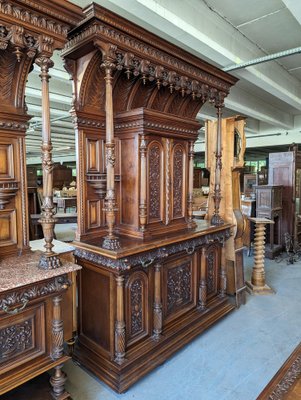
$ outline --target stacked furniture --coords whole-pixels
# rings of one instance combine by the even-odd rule
[[[193,150],[200,126],[195,118],[202,105],[209,100],[216,108],[221,121],[223,102],[235,78],[103,8],[94,4],[83,9],[87,19],[70,33],[69,40],[62,54],[74,84],[74,100],[72,112],[77,138],[78,228],[75,254],[78,262],[83,268],[79,285],[79,334],[73,357],[120,393],[189,341],[233,309],[226,294],[226,272],[221,260],[222,247],[230,234],[230,224],[223,223],[219,217],[219,173],[212,194],[215,198],[214,221],[194,221],[192,217],[193,187]]]
[[[296,244],[301,242],[301,220],[298,218],[301,213],[301,153],[295,145],[291,151],[278,153],[271,153],[269,156],[269,185],[279,185],[283,186],[283,209],[282,216],[281,239],[282,246],[285,246],[285,233],[287,233],[293,237],[293,242]]]

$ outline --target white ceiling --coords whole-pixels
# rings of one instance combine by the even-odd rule
[[[301,46],[301,0],[116,0],[97,0],[96,2],[176,44],[198,56],[221,68],[225,68],[264,56]],[[247,116],[247,136],[258,137],[257,141],[249,139],[248,145],[254,147],[275,144],[287,144],[301,141],[301,54],[291,56],[231,72],[240,79],[226,100],[225,116],[240,114]],[[58,158],[67,154],[74,158],[74,135],[71,119],[67,117],[71,99],[71,85],[58,54],[54,56],[55,65],[50,85],[51,95],[51,114],[53,119],[65,118],[52,123],[54,151]],[[40,123],[40,85],[37,68],[29,77],[27,92],[27,101],[29,112],[34,115],[33,124]],[[35,161],[37,152],[36,144],[40,134],[39,127],[29,132],[27,141],[28,157]],[[199,115],[200,119],[214,116],[215,110],[206,104]],[[73,3],[83,7],[90,4],[90,0],[72,0]],[[269,137],[265,135],[281,133],[281,135]],[[196,150],[202,150],[202,144],[198,144]]]

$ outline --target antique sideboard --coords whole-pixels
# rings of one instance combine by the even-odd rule
[[[76,130],[78,193],[78,227],[75,244],[75,257],[82,268],[79,286],[79,319],[78,338],[73,357],[117,391],[122,392],[194,337],[233,309],[226,294],[226,280],[225,263],[221,263],[221,254],[225,241],[229,238],[231,225],[224,222],[219,214],[220,192],[221,149],[220,145],[221,125],[217,126],[217,137],[215,181],[211,195],[215,201],[212,221],[194,221],[192,213],[194,143],[201,125],[196,121],[196,115],[203,104],[208,101],[216,107],[219,122],[221,122],[224,99],[237,79],[96,4],[92,4],[83,10],[86,18],[69,33],[68,40],[62,52],[66,68],[73,81],[73,102],[71,112]]]

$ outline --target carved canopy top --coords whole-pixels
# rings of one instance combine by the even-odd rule
[[[183,95],[190,95],[194,98],[199,98],[203,103],[208,100],[217,106],[222,105],[231,87],[237,79],[174,45],[117,15],[95,4],[93,4],[83,10],[87,18],[69,34],[69,39],[63,51],[63,56],[76,59],[77,57],[97,48],[102,52],[103,60],[118,70],[125,70],[128,75],[140,76],[145,83],[146,80],[156,82],[157,86],[167,86],[171,91],[175,90]]]

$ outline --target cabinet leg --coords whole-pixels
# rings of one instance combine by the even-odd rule
[[[54,400],[60,400],[71,399],[70,395],[65,389],[65,383],[67,379],[66,375],[62,370],[63,365],[58,365],[60,366],[55,367],[53,376],[50,379],[50,383],[52,388],[51,395]]]

